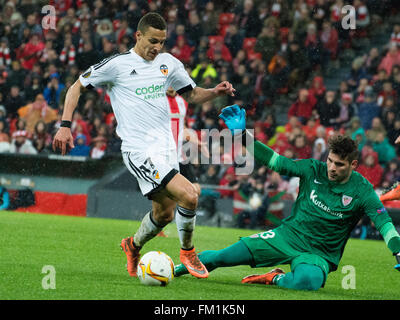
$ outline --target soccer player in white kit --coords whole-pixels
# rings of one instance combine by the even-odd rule
[[[198,88],[184,68],[181,62],[168,53],[160,53],[166,40],[166,22],[158,13],[148,13],[142,17],[138,24],[135,47],[124,53],[111,56],[92,66],[80,76],[78,80],[68,89],[65,100],[61,126],[53,139],[53,150],[60,149],[62,154],[74,146],[70,127],[73,113],[83,89],[106,84],[117,123],[116,132],[122,140],[121,150],[125,164],[138,181],[142,193],[152,201],[152,209],[145,215],[139,228],[134,235],[121,241],[121,246],[127,257],[127,269],[130,276],[137,276],[137,265],[140,258],[140,250],[145,243],[157,235],[167,224],[173,220],[175,207],[177,208],[176,222],[181,246],[180,259],[192,275],[199,278],[208,278],[208,271],[198,258],[192,241],[198,198],[197,190],[179,171],[176,146],[172,134],[168,105],[165,92],[171,86],[190,103],[202,103],[221,95],[234,95],[235,90],[229,82],[225,81],[210,89]]]

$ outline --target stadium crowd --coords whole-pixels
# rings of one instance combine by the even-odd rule
[[[398,14],[394,0],[263,0],[229,0],[225,1],[197,0],[178,1],[174,0],[129,0],[59,1],[12,0],[1,1],[0,24],[0,152],[28,154],[51,154],[52,138],[58,128],[67,90],[82,72],[105,57],[129,50],[135,43],[134,35],[138,21],[145,12],[155,11],[163,15],[168,23],[168,39],[164,48],[183,62],[189,73],[199,86],[210,87],[223,80],[229,80],[236,89],[236,97],[222,96],[213,102],[200,105],[189,105],[187,113],[187,126],[194,130],[224,128],[218,116],[221,107],[236,103],[246,108],[249,126],[254,127],[256,138],[286,157],[325,159],[329,136],[338,132],[347,133],[358,141],[361,154],[359,170],[376,188],[387,187],[400,179],[400,149],[393,144],[400,130],[399,104],[400,86],[400,24],[390,25],[391,38],[384,47],[373,47],[367,52],[356,51],[358,44],[369,37],[374,28],[383,24],[386,18]],[[68,155],[101,158],[106,155],[120,155],[120,140],[114,130],[116,125],[109,98],[104,88],[83,92],[71,126],[76,145]],[[250,199],[255,193],[260,197],[248,210],[268,205],[271,195],[284,191],[289,198],[296,196],[296,182],[268,171],[261,166],[248,176],[234,176],[234,165],[196,165],[200,183],[226,186],[217,192],[206,189],[203,195],[204,206],[213,211],[212,200],[218,197],[232,197],[236,200]],[[326,89],[323,78],[340,67],[342,54],[347,51],[356,52],[350,68],[337,88]],[[347,4],[353,5],[356,12],[356,30],[345,30],[341,25],[343,15],[341,8]],[[43,28],[41,8],[48,4],[54,6],[56,13],[56,28]],[[287,124],[277,125],[275,102],[283,95],[288,102]],[[250,219],[253,224],[264,223],[261,210],[258,218]],[[233,155],[231,150],[223,150],[221,160]],[[255,216],[242,208],[244,218]]]

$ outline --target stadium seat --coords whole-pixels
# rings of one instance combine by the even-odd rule
[[[253,37],[246,37],[248,38],[244,38],[243,42],[243,46],[242,48],[247,52],[249,50],[253,50],[255,45],[257,41],[257,38]]]
[[[219,35],[223,36],[224,37],[230,24],[234,21],[235,15],[234,13],[226,13],[224,12],[219,15]]]
[[[285,27],[281,27],[283,28],[280,28],[280,34],[281,42],[284,43],[288,43],[288,37],[290,30],[290,28]]]
[[[220,35],[212,35],[208,37],[209,43],[210,48],[212,46],[216,44],[214,43],[220,42],[224,42],[224,38]]]

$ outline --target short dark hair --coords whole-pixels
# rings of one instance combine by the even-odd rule
[[[348,136],[343,135],[335,135],[329,138],[328,143],[328,147],[329,151],[339,156],[342,160],[347,160],[351,163],[354,160],[358,160],[359,155],[358,146],[357,142]]]
[[[137,28],[137,30],[143,33],[145,33],[149,27],[152,27],[159,30],[165,30],[167,29],[167,25],[165,19],[159,14],[154,12],[150,12],[150,13],[145,14],[139,21]]]

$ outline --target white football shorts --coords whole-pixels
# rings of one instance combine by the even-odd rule
[[[176,157],[172,157],[172,158],[165,155],[157,155],[149,156],[143,153],[135,152],[122,152],[122,155],[124,163],[130,172],[137,180],[142,193],[142,194],[150,199],[153,194],[163,189],[176,174],[179,173],[179,165]]]

